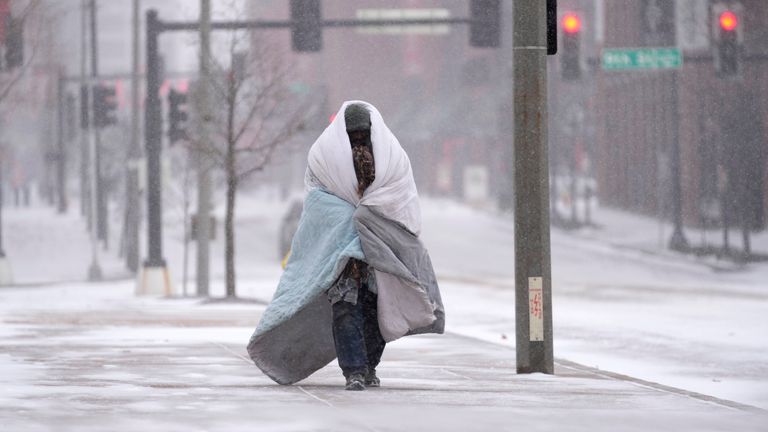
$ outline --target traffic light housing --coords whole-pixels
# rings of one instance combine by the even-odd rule
[[[485,48],[494,48],[500,46],[501,24],[501,0],[471,0],[470,5],[470,45],[474,47]]]
[[[186,111],[186,106],[188,97],[187,93],[184,93],[171,89],[168,94],[169,112],[169,124],[168,137],[171,144],[174,144],[176,141],[189,139],[186,130],[186,122],[188,119],[188,114]]]
[[[316,52],[322,50],[322,28],[321,5],[320,0],[290,0],[290,15],[292,23],[291,31],[292,33],[292,47],[294,51],[301,52]]]
[[[4,24],[5,26],[5,68],[9,70],[23,65],[24,59],[23,21],[9,17]]]
[[[117,107],[116,91],[114,86],[102,85],[95,85],[93,88],[93,114],[95,127],[100,128],[116,124],[117,120],[115,112]]]
[[[741,67],[741,60],[743,48],[743,29],[741,21],[743,14],[743,7],[737,3],[715,3],[712,8],[713,53],[715,68],[718,76],[722,78],[732,77],[739,74]]]
[[[566,12],[561,19],[562,39],[562,45],[560,53],[561,76],[563,80],[570,81],[581,79],[581,45],[582,19],[579,14],[572,12]]]
[[[556,55],[558,50],[557,31],[557,0],[547,0],[547,7],[546,11],[547,17],[547,55]]]

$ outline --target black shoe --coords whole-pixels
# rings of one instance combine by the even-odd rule
[[[365,390],[365,380],[363,374],[353,374],[347,377],[346,384],[346,390],[356,391],[360,391]]]
[[[380,387],[380,380],[377,376],[375,370],[372,370],[366,375],[365,380],[365,385],[369,387]]]

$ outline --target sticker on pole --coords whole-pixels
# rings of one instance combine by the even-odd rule
[[[543,308],[543,277],[528,277],[529,301],[529,341],[544,341]]]

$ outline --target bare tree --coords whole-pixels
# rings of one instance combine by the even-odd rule
[[[235,257],[235,234],[234,221],[237,190],[244,180],[268,166],[278,149],[287,146],[291,137],[303,129],[316,110],[313,103],[307,97],[291,92],[290,83],[292,66],[278,47],[266,40],[250,34],[242,33],[232,35],[229,45],[229,65],[225,68],[215,62],[211,88],[215,108],[211,124],[211,144],[206,144],[189,139],[193,150],[202,152],[213,168],[223,171],[226,186],[225,245],[226,280],[226,294],[228,298],[236,298]]]
[[[32,42],[31,47],[26,54],[22,65],[8,72],[0,73],[0,105],[10,95],[15,86],[25,75],[29,67],[33,62],[34,58],[42,39],[38,34],[42,29],[36,28],[36,37],[32,38]],[[42,0],[31,0],[26,3],[18,14],[14,19],[23,24],[27,22],[28,18],[32,17],[35,12],[39,7]],[[45,25],[38,23],[37,27]]]

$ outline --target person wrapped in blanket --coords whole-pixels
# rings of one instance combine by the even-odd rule
[[[347,381],[346,390],[363,390],[366,386],[377,387],[381,384],[376,374],[376,367],[379,363],[385,347],[385,342],[380,332],[377,315],[377,298],[375,278],[365,262],[352,258],[348,262],[339,279],[327,292],[333,311],[333,333],[338,362]],[[358,183],[357,193],[360,198],[375,179],[375,165],[371,137],[371,126],[370,113],[363,104],[350,104],[344,112],[347,133],[350,141],[354,168]]]
[[[409,158],[374,106],[364,101],[347,101],[309,150],[305,183],[307,191],[300,221],[291,243],[291,250],[273,298],[263,313],[247,345],[249,356],[263,373],[279,384],[290,385],[299,382],[337,359],[349,390],[360,390],[380,384],[376,371],[386,344],[410,334],[443,334],[445,325],[445,311],[428,251],[420,240],[421,220],[418,195]]]

